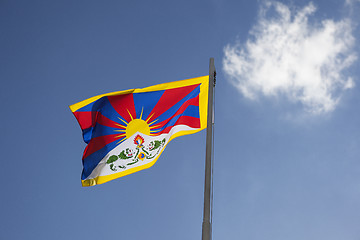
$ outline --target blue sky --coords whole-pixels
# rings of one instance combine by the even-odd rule
[[[217,70],[216,104],[213,239],[292,240],[316,239],[339,240],[358,240],[360,236],[360,125],[359,16],[360,4],[359,0],[287,1],[274,2],[258,1],[213,0],[203,1],[0,1],[0,29],[1,128],[2,172],[0,179],[2,183],[0,239],[201,239],[205,149],[205,131],[173,140],[152,168],[95,187],[81,188],[80,176],[82,168],[81,159],[84,146],[80,129],[68,106],[82,100],[99,94],[207,75],[210,56],[214,57]]]

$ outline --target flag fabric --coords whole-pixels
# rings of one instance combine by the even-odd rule
[[[141,89],[134,89],[110,93],[96,96],[72,105],[70,107],[82,130],[84,140],[87,145],[83,154],[83,170],[81,178],[83,186],[91,186],[103,183],[153,166],[169,142],[176,137],[197,132],[206,128],[207,121],[209,76],[205,76],[196,78],[161,84]]]

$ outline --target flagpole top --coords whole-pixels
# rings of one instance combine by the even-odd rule
[[[213,83],[213,86],[217,85],[216,84],[216,70],[214,62],[214,58],[212,57],[210,57],[209,66],[209,71],[210,81],[214,82]]]

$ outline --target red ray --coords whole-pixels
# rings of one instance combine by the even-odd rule
[[[95,123],[96,115],[99,113],[97,112],[87,111],[89,112],[73,112],[73,113],[77,120],[82,130],[87,129],[87,128],[95,126],[96,121]]]
[[[133,96],[132,92],[131,94],[127,94],[114,96],[108,96],[108,99],[113,108],[117,111],[118,114],[124,118],[127,122],[128,123],[132,120],[129,114],[129,112],[134,120],[136,117],[136,112],[134,104]]]

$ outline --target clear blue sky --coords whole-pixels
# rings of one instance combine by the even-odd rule
[[[1,0],[0,5],[0,39],[1,157],[0,239],[62,239],[157,239],[162,240],[201,239],[205,148],[205,131],[173,140],[152,168],[95,187],[81,188],[80,176],[82,169],[81,159],[84,146],[80,129],[68,106],[74,103],[99,94],[207,75],[210,56],[214,58],[217,69],[214,192],[213,239],[290,240],[320,239],[333,240],[358,240],[360,235],[360,107],[359,20],[360,2],[356,0],[325,0],[309,2],[304,0],[273,2],[269,6],[265,1],[237,0],[187,1],[39,1]]]

